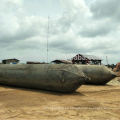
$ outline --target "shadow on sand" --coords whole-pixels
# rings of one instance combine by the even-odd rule
[[[83,96],[85,95],[79,92],[75,92],[77,91],[70,93],[60,92],[50,91],[38,89],[27,88],[12,86],[4,85],[0,85],[0,87],[5,87],[3,88],[10,89],[19,90],[28,91],[40,93],[49,94],[58,96],[69,95],[78,95],[76,96],[80,95],[78,96]]]

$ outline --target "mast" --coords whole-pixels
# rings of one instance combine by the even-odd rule
[[[107,65],[109,64],[108,61],[108,57],[106,55],[106,59]]]
[[[48,20],[47,33],[47,62],[48,64],[49,52],[49,21],[50,17],[48,15]]]

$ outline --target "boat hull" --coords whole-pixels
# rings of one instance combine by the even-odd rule
[[[102,66],[94,65],[77,65],[77,66],[79,69],[79,71],[83,72],[88,79],[86,79],[85,83],[87,84],[100,85],[104,85],[110,81],[117,76],[116,75],[116,74],[106,67],[101,65]]]
[[[61,92],[73,92],[82,85],[85,81],[85,76],[79,72],[77,66],[73,65],[50,65],[46,64],[38,65],[29,65],[23,64],[25,65],[0,65],[0,84],[15,86],[28,88],[32,88],[45,90]]]

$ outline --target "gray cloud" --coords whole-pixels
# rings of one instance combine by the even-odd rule
[[[110,18],[115,19],[120,17],[119,10],[120,12],[120,6],[119,8],[120,1],[118,0],[99,0],[101,1],[98,0],[92,4],[90,9],[91,9],[92,12],[94,16],[94,18],[100,19],[103,18],[103,19],[106,18]]]
[[[105,23],[100,24],[102,23],[93,24],[92,26],[92,22],[89,26],[89,23],[87,26],[83,26],[82,29],[79,34],[84,37],[91,37],[104,36],[108,34],[115,29],[113,25],[105,26],[107,25],[106,21]]]
[[[110,56],[111,60],[113,56],[113,60],[110,61],[115,63],[119,61],[119,44],[120,25],[118,21],[119,15],[119,0],[104,0],[99,1],[99,0],[92,1],[92,3],[88,0],[86,2],[83,0],[60,0],[61,4],[61,9],[63,9],[63,14],[58,14],[59,9],[56,13],[58,15],[55,17],[50,17],[49,42],[49,56],[50,60],[61,58],[70,58],[76,54],[80,53],[87,54],[92,54],[100,56]],[[19,1],[17,0],[2,0],[0,6],[0,25],[1,23],[0,32],[0,41],[1,59],[4,58],[15,57],[25,60],[23,61],[29,60],[33,60],[46,61],[46,48],[47,26],[48,22],[47,17],[44,17],[38,14],[39,8],[32,8],[28,5],[26,11],[24,0]],[[29,9],[35,11],[29,15]],[[33,14],[37,9],[37,14]],[[46,9],[47,12],[50,11]],[[36,1],[31,1],[34,2]],[[55,15],[55,10],[54,13]]]

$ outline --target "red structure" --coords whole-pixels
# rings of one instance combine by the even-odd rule
[[[120,71],[120,64],[119,62],[116,66],[117,71]]]
[[[102,59],[99,58],[95,56],[91,55],[85,55],[80,54],[76,55],[76,56],[72,58],[72,63],[75,64],[92,64],[101,65]]]

